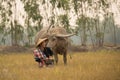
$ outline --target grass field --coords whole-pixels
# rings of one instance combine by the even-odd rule
[[[54,65],[54,66],[50,68],[46,67],[42,68],[39,68],[37,63],[34,60],[33,54],[31,53],[20,54],[16,53],[6,54],[0,54],[0,80],[120,80],[120,51],[99,51],[97,52],[85,52],[75,53],[71,53],[72,57],[72,59],[69,58],[69,54],[68,57],[68,65],[64,65],[62,60],[62,56],[59,56],[59,61],[58,65]]]

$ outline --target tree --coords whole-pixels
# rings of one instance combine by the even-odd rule
[[[96,46],[100,46],[99,47],[103,46],[104,38],[104,32],[102,31],[106,31],[102,29],[105,29],[105,26],[101,26],[100,18],[99,14],[104,15],[100,12],[103,11],[105,12],[103,13],[108,13],[104,11],[109,7],[109,6],[108,2],[104,0],[95,1],[93,0],[72,0],[74,5],[73,4],[74,8],[74,9],[78,18],[77,20],[77,24],[79,25],[83,25],[81,26],[77,26],[79,27],[83,27],[79,29],[78,30],[82,31],[80,32],[81,34],[81,39],[82,45],[86,45],[86,40],[85,36],[86,38],[87,28],[89,31],[92,30],[94,31],[95,29],[95,36]],[[91,26],[89,25],[87,20],[89,16],[86,16],[89,14],[87,13],[88,11],[93,13],[90,14],[93,15],[92,19],[93,17],[92,21],[94,21],[92,24],[93,27],[89,27]],[[91,22],[90,19],[89,22]],[[89,29],[92,28],[94,29]],[[89,26],[86,26],[87,25]],[[92,41],[93,43],[93,40]]]
[[[59,20],[60,22],[67,31],[68,32],[70,33],[71,31],[69,23],[69,19],[67,14],[63,15],[61,15],[59,16]]]
[[[87,25],[86,27],[87,23],[87,19],[86,12],[88,8],[89,10],[88,6],[89,8],[88,4],[86,8],[85,6],[86,2],[87,4],[92,2],[90,0],[84,1],[86,0],[80,0],[76,1],[78,0],[73,0],[74,5],[74,9],[78,18],[76,22],[76,23],[78,26],[78,30],[82,31],[80,32],[81,36],[81,44],[82,46],[86,46],[87,38]]]
[[[69,27],[68,26],[69,26],[69,23],[67,23],[67,25],[65,24],[66,22],[69,22],[69,20],[68,20],[68,12],[70,8],[69,8],[69,0],[50,0],[50,2],[52,4],[52,17],[51,17],[51,25],[55,26],[55,18],[57,18],[57,16],[56,16],[57,14],[54,13],[55,10],[56,10],[56,7],[57,9],[63,9],[63,11],[65,10],[66,11],[66,14],[60,15],[58,16],[58,21],[60,21],[60,23],[62,23],[63,26],[66,27],[67,30]],[[65,23],[63,23],[63,19],[65,21]],[[58,22],[56,22],[58,24]],[[66,17],[64,18],[64,17]],[[61,19],[59,20],[59,19]],[[66,18],[66,19],[65,18]],[[65,20],[64,19],[65,19]]]
[[[96,46],[101,47],[103,46],[104,40],[104,35],[106,27],[105,29],[105,23],[102,27],[101,25],[99,13],[100,14],[104,15],[100,12],[103,11],[104,11],[105,15],[108,14],[107,9],[109,6],[108,2],[103,1],[105,0],[101,0],[95,3],[96,6],[92,9],[94,9],[96,14],[95,17],[95,27],[94,25],[96,33],[95,35],[96,39]],[[106,17],[105,16],[105,18],[106,18]]]
[[[41,22],[43,17],[40,15],[39,6],[39,4],[37,4],[37,0],[36,1],[30,0],[22,0],[24,4],[24,8],[27,13],[26,23],[27,25],[28,41],[29,40],[28,44],[30,45],[32,43],[32,39],[35,34],[35,29],[36,31],[36,32],[40,30],[42,27]],[[35,22],[33,23],[37,22],[37,24],[33,29],[33,25],[32,27],[30,23],[33,22]]]
[[[2,25],[1,25],[4,32],[2,33],[4,33],[2,41],[3,40],[5,40],[5,38],[8,38],[6,37],[10,35],[11,37],[11,44],[14,45],[19,45],[20,39],[21,41],[23,37],[20,37],[24,34],[23,29],[23,27],[18,23],[16,13],[17,15],[16,11],[17,7],[16,9],[16,1],[14,0],[9,0],[1,2],[3,3],[1,9],[2,11],[1,12],[2,16],[1,14],[2,20],[1,18]],[[14,17],[11,16],[15,15],[14,16]],[[4,26],[4,30],[3,28]],[[13,9],[15,10],[12,10]]]
[[[5,36],[4,38],[5,34],[5,25],[6,19],[7,21],[6,14],[5,15],[6,11],[2,4],[1,4],[0,5],[0,19],[1,17],[0,24],[0,33],[1,39],[0,44],[3,43],[4,43],[5,46]],[[1,0],[0,4],[1,3],[3,2]]]
[[[12,42],[12,45],[15,46],[20,45],[19,42],[24,38],[22,37],[24,33],[23,29],[24,31],[23,26],[21,26],[18,22],[17,17],[18,19],[17,14],[17,5],[16,7],[17,3],[16,0],[9,0],[8,3],[10,6],[9,10],[13,13],[15,13],[10,15],[11,17],[10,21],[11,29],[10,28],[11,36],[12,41],[11,39]],[[13,6],[14,10],[12,11],[11,9]],[[14,18],[12,18],[12,15],[14,15]]]

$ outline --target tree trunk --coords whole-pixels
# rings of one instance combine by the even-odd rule
[[[86,39],[87,41],[86,36],[86,21],[83,11],[84,11],[83,2],[82,0],[81,4],[82,12],[82,21],[83,19],[82,24],[83,33],[82,36],[83,36],[82,45],[83,46],[85,47],[86,45]],[[84,25],[84,23],[85,23],[85,24]]]
[[[28,39],[28,45],[32,44],[31,43],[31,40],[29,34],[30,36],[29,30],[30,24],[30,20],[29,22],[30,18],[28,16],[27,19],[27,33],[28,37],[27,35]]]
[[[116,27],[117,26],[113,25],[113,29],[114,41],[114,46],[116,46]],[[114,25],[114,20],[113,23]]]
[[[15,46],[18,46],[18,34],[17,30],[18,32],[17,27],[17,21],[15,19],[14,23],[15,25],[14,26],[15,30],[14,35],[15,42]]]
[[[92,35],[92,30],[91,32],[90,27],[88,23],[88,30],[90,34],[90,37],[92,44],[93,49],[95,47],[94,42]]]
[[[12,47],[14,44],[14,29],[12,21],[11,22],[11,39]]]
[[[97,25],[95,25],[96,37],[95,35],[96,39],[96,44],[97,48],[99,45],[99,41],[98,34],[99,36],[98,25],[98,20],[99,19],[95,20],[95,24]]]
[[[16,1],[14,1],[15,11],[14,15],[15,14],[13,29],[14,29],[13,35],[14,39],[13,37],[14,41],[14,46],[18,46],[18,39],[17,36],[18,38],[17,33],[18,35],[17,30],[17,18],[16,13],[17,15],[16,10],[17,12],[16,5]]]

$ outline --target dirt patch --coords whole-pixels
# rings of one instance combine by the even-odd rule
[[[104,46],[100,47],[96,46],[97,47],[89,46],[77,46],[73,45],[68,47],[68,51],[77,52],[83,52],[92,51],[105,50],[114,50],[117,51],[115,50],[120,51],[120,46]]]
[[[33,46],[29,47],[19,46],[0,46],[0,53],[21,53],[28,52],[26,53],[31,52],[29,53],[34,52],[32,51],[36,48]],[[87,46],[86,47],[80,46],[69,46],[68,49],[69,52],[84,52],[91,51],[104,50],[102,49],[109,50],[116,50],[114,51],[119,50],[120,50],[120,46],[115,47],[111,47],[105,46],[100,48],[94,47],[96,48],[92,48]]]
[[[0,46],[0,53],[7,53],[18,52],[21,53],[19,52],[24,52],[29,51],[29,49],[25,47],[19,46]]]
[[[77,52],[85,52],[89,51],[88,47],[80,46],[69,46],[68,49],[68,51]]]

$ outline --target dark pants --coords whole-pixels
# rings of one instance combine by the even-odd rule
[[[52,59],[42,60],[44,59],[39,58],[35,58],[35,61],[41,63],[39,62],[43,62],[44,61],[46,65],[53,65],[54,64],[54,60]]]
[[[35,61],[38,62],[42,62],[42,59],[41,58],[37,58],[36,56]]]
[[[45,60],[45,64],[48,65],[53,65],[54,64],[54,60],[52,59],[47,59],[49,60]]]

